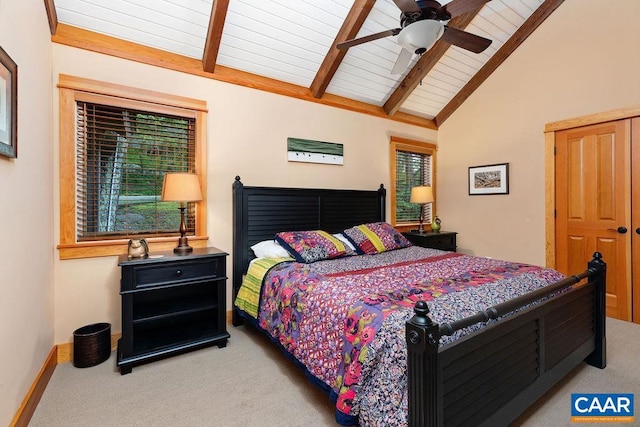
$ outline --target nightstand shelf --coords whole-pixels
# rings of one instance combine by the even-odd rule
[[[214,295],[210,295],[204,294],[198,291],[197,286],[190,287],[188,295],[181,295],[181,292],[176,292],[173,290],[167,293],[167,289],[159,289],[152,293],[142,293],[133,296],[136,310],[133,314],[133,322],[149,321],[163,317],[177,317],[187,313],[202,310],[208,310],[217,309],[218,305]],[[205,284],[200,287],[206,288],[210,291],[210,284]]]
[[[133,366],[180,353],[216,344],[221,348],[226,346],[229,335],[226,329],[226,253],[214,248],[201,248],[187,255],[176,255],[172,251],[153,254],[143,259],[130,259],[125,256],[120,257],[122,310],[122,337],[118,342],[117,365],[122,375],[131,372]]]
[[[207,322],[198,324],[191,323],[185,324],[174,324],[168,325],[164,330],[153,329],[149,330],[139,329],[136,332],[145,336],[137,340],[133,347],[133,354],[138,355],[137,359],[141,360],[146,358],[159,356],[161,352],[167,353],[174,353],[180,350],[187,349],[205,344],[215,344],[219,336],[211,331],[211,324]]]
[[[172,308],[165,310],[157,311],[149,310],[148,314],[142,313],[138,313],[136,317],[134,317],[133,322],[134,325],[141,325],[145,323],[152,323],[160,321],[164,319],[169,319],[176,318],[176,319],[200,312],[204,312],[218,309],[217,308],[217,304],[213,305],[208,304],[204,305],[200,302],[197,302],[196,305],[191,306],[185,305],[189,302],[187,301],[180,304],[173,304]]]
[[[439,249],[441,250],[455,252],[457,248],[456,238],[457,232],[442,231],[438,233],[432,232],[427,232],[422,234],[409,232],[402,233],[405,237],[415,245],[427,248]]]

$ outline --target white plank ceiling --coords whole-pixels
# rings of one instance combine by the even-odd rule
[[[310,86],[353,4],[353,0],[230,0],[216,64],[304,87]],[[212,7],[213,0],[54,0],[58,22],[193,58],[202,59]],[[476,54],[452,45],[400,106],[399,111],[433,120],[540,5],[545,0],[490,0],[464,30],[494,40],[484,53]],[[401,49],[393,36],[349,48],[325,92],[381,107],[396,89],[412,66],[402,75],[392,75],[391,70]],[[400,10],[391,0],[377,0],[357,37],[399,27]]]

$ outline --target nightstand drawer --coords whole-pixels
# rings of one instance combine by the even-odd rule
[[[432,236],[428,241],[429,247],[435,248],[454,247],[456,246],[456,242],[455,235],[440,235],[438,236]]]
[[[196,262],[175,263],[168,265],[144,267],[134,267],[134,279],[133,288],[142,288],[161,285],[168,282],[172,283],[197,279],[208,279],[217,277],[218,270],[216,262],[207,259],[206,261]]]

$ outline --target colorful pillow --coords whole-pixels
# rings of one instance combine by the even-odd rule
[[[299,262],[306,263],[310,263],[322,260],[340,257],[348,254],[348,250],[344,243],[325,231],[319,230],[313,231],[303,231],[283,232],[277,233],[275,239],[283,247]]]
[[[411,246],[411,242],[396,230],[389,224],[385,222],[379,222],[360,225],[344,230],[343,233],[355,246],[358,254],[374,254],[405,247]]]

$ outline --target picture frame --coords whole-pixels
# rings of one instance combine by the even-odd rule
[[[287,140],[287,155],[288,161],[295,162],[315,163],[337,165],[343,165],[344,159],[344,148],[343,144],[290,137]]]
[[[17,158],[17,65],[4,50],[0,46],[0,155],[9,158]]]
[[[485,165],[469,167],[468,175],[469,195],[484,195],[509,194],[509,163],[501,163],[497,164]]]

